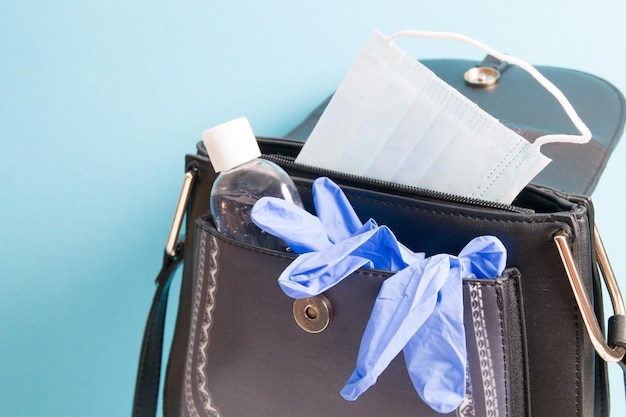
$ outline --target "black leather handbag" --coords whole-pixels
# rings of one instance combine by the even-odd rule
[[[593,206],[589,197],[624,127],[624,97],[608,83],[591,75],[569,70],[539,67],[567,96],[594,134],[591,144],[564,146],[545,151],[555,161],[509,205],[495,204],[324,171],[293,162],[325,104],[283,139],[258,138],[264,155],[285,168],[297,184],[306,207],[312,211],[311,183],[318,176],[329,176],[341,186],[361,219],[373,218],[392,229],[400,241],[415,251],[456,254],[473,236],[493,234],[505,244],[509,255],[505,274],[486,280],[464,279],[464,315],[468,352],[467,394],[462,405],[451,416],[608,416],[608,387],[605,360],[620,361],[626,352],[625,310],[594,224]],[[382,283],[390,273],[363,268],[323,294],[301,304],[283,294],[275,279],[296,256],[241,244],[217,233],[209,215],[209,192],[216,175],[201,143],[196,154],[186,155],[184,184],[145,331],[132,416],[154,416],[156,412],[167,297],[173,271],[185,261],[175,332],[168,361],[164,395],[164,416],[282,417],[303,416],[440,416],[421,401],[413,389],[401,357],[396,358],[375,385],[354,402],[347,402],[338,394],[354,366],[361,336]],[[474,88],[463,80],[463,73],[475,64],[459,60],[436,60],[423,62],[476,103],[531,140],[547,132],[567,132],[566,120],[525,74],[488,59],[481,65],[495,66],[502,72],[499,84],[491,89]],[[610,319],[608,343],[603,336],[601,277],[605,279],[614,299],[615,316]],[[186,215],[185,239],[177,239]]]

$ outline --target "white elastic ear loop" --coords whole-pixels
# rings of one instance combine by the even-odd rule
[[[544,144],[557,142],[566,143],[586,143],[590,141],[592,135],[589,129],[586,125],[580,118],[571,104],[561,91],[551,82],[541,74],[538,70],[528,63],[520,59],[500,52],[482,43],[462,34],[450,32],[436,32],[413,30],[403,30],[393,34],[387,39],[391,44],[394,39],[401,37],[411,37],[448,40],[457,40],[479,48],[498,59],[515,65],[523,69],[528,73],[549,92],[553,95],[560,104],[574,125],[581,133],[580,135],[557,134],[541,136],[534,141],[533,146],[540,147]]]

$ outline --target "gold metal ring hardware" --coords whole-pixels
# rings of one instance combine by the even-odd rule
[[[194,171],[190,170],[185,175],[180,195],[174,217],[165,249],[167,255],[174,257],[176,254],[176,245],[189,198],[192,184],[195,177]]]
[[[624,347],[618,346],[611,348],[606,341],[598,322],[584,285],[575,263],[574,257],[569,246],[567,232],[564,231],[554,236],[555,241],[582,317],[588,334],[597,353],[607,362],[619,362],[624,356],[626,351]],[[599,267],[610,295],[615,315],[624,315],[626,310],[620,291],[597,228],[594,225],[594,241],[597,250]]]

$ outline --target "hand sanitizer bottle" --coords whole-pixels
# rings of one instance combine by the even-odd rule
[[[202,137],[212,164],[218,175],[212,187],[210,199],[211,212],[218,232],[242,242],[271,249],[284,251],[289,249],[282,240],[263,231],[253,223],[250,217],[251,210],[256,201],[265,196],[270,196],[284,199],[302,207],[302,201],[295,185],[286,172],[273,162],[261,158],[261,153],[256,139],[247,119],[242,117],[214,127],[203,132]]]

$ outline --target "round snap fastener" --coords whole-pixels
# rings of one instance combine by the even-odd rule
[[[487,87],[495,85],[499,81],[500,75],[500,71],[492,67],[483,66],[481,67],[474,67],[465,72],[464,77],[466,83],[475,87]]]
[[[296,299],[293,304],[293,313],[296,323],[305,331],[311,333],[319,333],[328,327],[332,318],[332,306],[329,300],[322,294],[316,296],[300,299]]]

